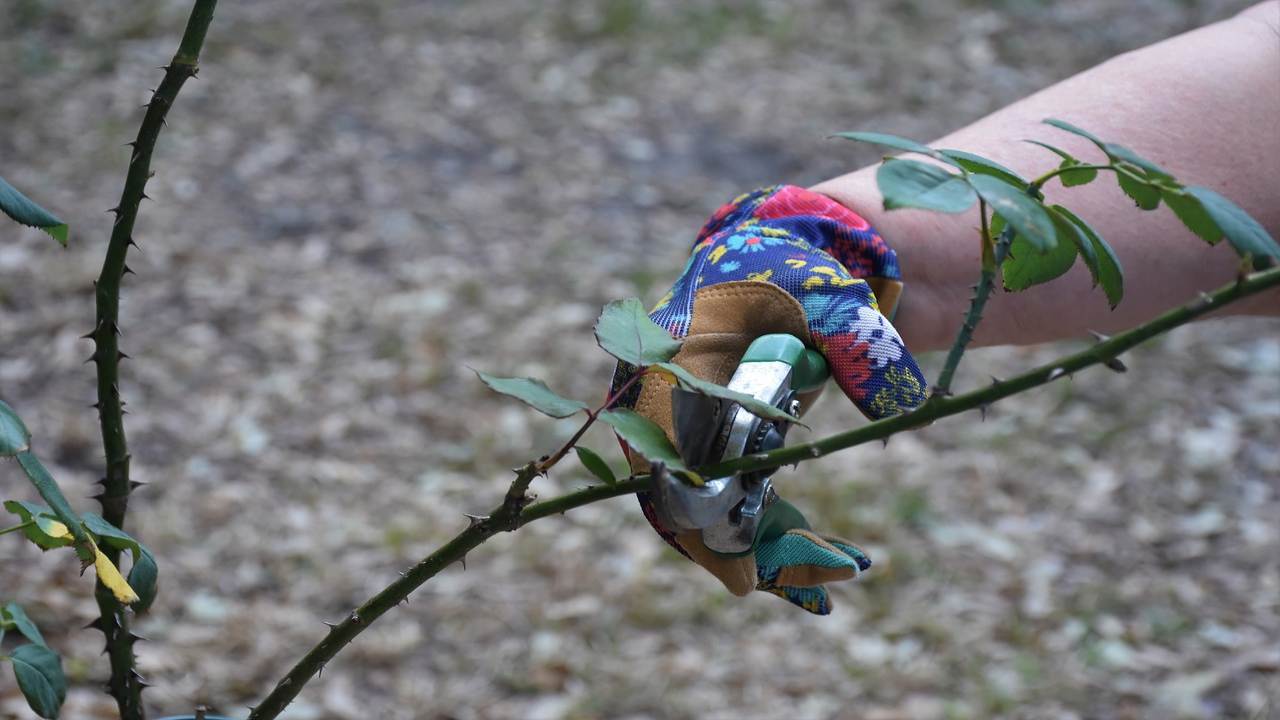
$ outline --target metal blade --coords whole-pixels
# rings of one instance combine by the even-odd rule
[[[673,427],[675,435],[675,445],[685,463],[691,467],[696,467],[719,461],[719,457],[712,457],[726,415],[733,403],[677,387],[672,388]]]

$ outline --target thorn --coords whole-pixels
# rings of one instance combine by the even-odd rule
[[[136,141],[130,141],[123,144],[122,143],[122,147],[136,147]]]
[[[1003,380],[993,375],[990,376],[992,385],[997,385],[1003,382]]]
[[[887,436],[881,439],[882,445],[883,448],[887,448],[888,443],[889,445],[889,439],[891,439]]]
[[[130,491],[135,490],[141,487],[148,485],[149,483],[145,481],[130,481]]]
[[[91,629],[98,630],[102,632],[106,633],[106,631],[102,625],[102,619],[103,618],[99,617],[84,626],[83,629]]]
[[[978,406],[980,413],[980,421],[985,422],[990,405],[989,403],[983,403]]]
[[[131,246],[140,250],[140,248],[131,236],[127,241],[127,246]]]
[[[131,357],[122,351],[117,350],[117,360],[127,359],[131,359]]]
[[[97,494],[89,496],[88,495],[89,499],[97,501],[101,503],[106,496],[105,491]]]
[[[91,362],[95,362],[99,360],[99,354],[95,349],[95,352],[85,360],[83,364],[87,364]]]
[[[149,642],[149,639],[135,633],[131,631],[129,634],[129,638],[131,642],[136,642],[140,641],[145,642]]]
[[[1065,374],[1064,370],[1059,367],[1052,369],[1049,373],[1047,377],[1047,381],[1051,381]]]
[[[323,671],[325,667],[325,664],[321,664],[318,669],[317,674],[318,677],[322,677]]]
[[[144,190],[140,195],[140,200],[146,200],[153,199],[148,195],[147,195]]]
[[[462,567],[464,572],[465,572],[467,568],[466,565],[466,556],[464,553],[464,555],[460,557],[459,561]]]
[[[82,339],[94,339],[96,332],[96,328],[83,335],[79,336]]]
[[[1104,366],[1118,373],[1123,373],[1127,372],[1127,367],[1118,357],[1112,357],[1103,362]]]
[[[122,275],[136,274],[126,263],[123,267]]]
[[[330,630],[334,629],[337,625],[337,624],[329,622],[330,621],[322,621],[323,624],[330,628]]]
[[[468,528],[471,528],[481,524],[490,519],[489,516],[464,513],[464,517],[468,518]]]
[[[116,214],[118,217],[120,212],[120,208],[118,206],[110,208],[109,208],[104,212],[112,213]]]
[[[1110,339],[1110,336],[1093,330],[1087,331],[1094,337],[1097,342],[1104,342]]]
[[[89,406],[94,409],[99,410],[101,409],[101,405],[100,402],[95,401],[94,403]]]

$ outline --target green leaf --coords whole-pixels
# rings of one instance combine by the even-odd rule
[[[916,141],[889,134],[874,132],[860,132],[844,132],[836,133],[832,136],[855,141],[880,145],[908,152],[912,152],[940,159],[940,153],[936,150]]]
[[[1280,263],[1280,247],[1264,228],[1244,210],[1225,197],[1210,189],[1198,186],[1189,186],[1184,189],[1199,201],[1204,210],[1217,226],[1239,255],[1252,257],[1254,268],[1259,270]]]
[[[971,173],[987,175],[998,178],[1007,183],[1025,188],[1029,183],[1014,171],[993,161],[978,155],[964,151],[944,149],[940,153]]]
[[[21,634],[33,643],[43,646],[47,645],[36,625],[29,618],[22,607],[16,603],[10,603],[0,610],[0,617],[17,628]]]
[[[673,363],[661,363],[656,366],[675,376],[680,385],[686,389],[710,396],[726,399],[737,403],[761,418],[785,422],[799,423],[798,419],[777,407],[754,397],[696,377],[686,369]]]
[[[1066,121],[1054,118],[1048,118],[1043,121],[1044,123],[1065,131],[1088,139],[1100,148],[1105,144],[1102,140],[1090,132],[1076,126]]]
[[[1005,221],[1038,250],[1047,251],[1053,248],[1055,243],[1055,235],[1053,223],[1042,204],[1028,195],[1021,189],[990,176],[976,175],[969,179],[970,184],[995,212],[1004,217]]]
[[[634,297],[612,302],[605,306],[595,325],[595,333],[599,346],[614,357],[637,367],[641,367],[669,360],[678,352],[681,342],[672,337],[668,331],[652,321],[639,300]]]
[[[586,408],[586,404],[576,400],[567,399],[550,390],[542,381],[531,378],[506,378],[494,376],[478,370],[473,370],[486,385],[495,391],[521,400],[535,409],[554,418],[563,418],[568,417]]]
[[[616,484],[617,480],[616,476],[606,461],[593,451],[588,448],[580,446],[575,446],[575,450],[580,463],[597,478],[608,485]]]
[[[1051,144],[1032,139],[1026,139],[1025,142],[1042,147],[1058,155],[1062,160],[1071,162],[1073,164],[1080,164],[1082,162],[1069,153]]]
[[[612,427],[619,436],[636,452],[651,462],[658,461],[663,462],[669,469],[689,471],[661,427],[632,410],[626,409],[614,409],[601,412],[597,418]]]
[[[1176,189],[1161,187],[1160,194],[1165,203],[1185,226],[1202,239],[1211,244],[1215,244],[1221,240],[1223,236],[1222,231],[1210,216],[1198,199],[1184,189]]]
[[[22,530],[23,534],[33,543],[43,550],[47,550],[72,545],[72,539],[65,536],[59,529],[67,526],[59,521],[51,510],[45,506],[24,501],[9,500],[4,502],[4,508],[19,517],[22,523],[35,522]]]
[[[116,550],[130,552],[132,557],[132,566],[126,581],[138,596],[138,601],[132,605],[134,611],[139,613],[146,612],[154,601],[157,591],[158,568],[154,557],[150,550],[130,535],[111,524],[99,515],[92,513],[85,513],[82,517],[86,528],[99,538],[100,543]]]
[[[1153,210],[1160,204],[1160,189],[1149,183],[1129,165],[1117,165],[1116,172],[1116,177],[1120,187],[1136,204],[1140,208],[1144,210]]]
[[[967,210],[976,199],[972,189],[962,176],[953,174],[937,166],[912,160],[887,159],[877,171],[876,179],[880,191],[884,198],[884,209],[889,210],[903,208],[916,208],[951,213],[958,213]]]
[[[19,688],[33,711],[42,718],[53,719],[57,718],[61,707],[66,697],[67,684],[59,656],[47,647],[36,644],[27,644],[16,648],[10,656]]]
[[[1065,160],[1058,166],[1062,171],[1058,176],[1063,186],[1068,187],[1085,185],[1096,179],[1098,172],[1097,168],[1088,167],[1084,167],[1077,169],[1069,169],[1076,167],[1077,163]]]
[[[1155,163],[1144,158],[1125,146],[1113,143],[1102,143],[1101,148],[1108,156],[1113,164],[1125,163],[1139,167],[1149,178],[1165,180],[1173,180],[1172,176]]]
[[[0,209],[13,220],[21,224],[40,229],[44,231],[65,247],[68,242],[68,226],[58,218],[29,199],[2,178],[0,178]]]
[[[1079,254],[1090,271],[1095,288],[1100,283],[1097,252],[1091,240],[1064,214],[1066,209],[1059,205],[1052,205],[1048,210],[1054,222],[1059,242],[1063,242],[1064,238],[1069,239],[1074,243]]]
[[[1060,236],[1053,248],[1044,252],[1038,251],[1036,247],[1020,234],[1015,237],[1009,251],[1009,256],[1000,267],[1005,290],[1018,291],[1047,282],[1060,276],[1068,271],[1074,262],[1077,252],[1075,244],[1068,241],[1068,237]]]
[[[30,434],[24,423],[13,409],[6,403],[0,400],[0,457],[10,457],[29,449],[30,439]]]
[[[1123,271],[1118,259],[1111,247],[1103,240],[1089,224],[1064,207],[1055,206],[1055,210],[1077,227],[1090,242],[1096,254],[1098,267],[1097,280],[1102,287],[1113,310],[1123,298]]]

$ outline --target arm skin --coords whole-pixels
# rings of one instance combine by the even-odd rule
[[[1120,56],[1030,96],[932,143],[934,147],[966,150],[988,157],[1032,178],[1055,167],[1059,158],[1022,140],[1030,137],[1053,143],[1085,161],[1106,161],[1088,141],[1041,124],[1045,117],[1058,117],[1091,131],[1103,139],[1126,145],[1162,166],[1182,182],[1210,187],[1239,204],[1275,237],[1280,237],[1280,1],[1259,4],[1234,17]],[[1061,203],[1089,222],[1114,248],[1126,273],[1126,296],[1113,312],[1080,262],[1064,277],[1017,294],[996,291],[974,338],[977,345],[1024,344],[1083,336],[1089,329],[1106,332],[1135,326],[1202,291],[1228,283],[1238,274],[1239,260],[1225,242],[1210,247],[1190,233],[1163,204],[1155,212],[1138,211],[1106,172],[1088,186],[1064,189],[1055,179],[1044,190],[1047,202]],[[977,209],[956,216],[912,210],[884,212],[873,165],[812,187],[867,217],[898,252],[907,286],[894,323],[910,348],[921,352],[950,346],[980,267]],[[1231,306],[1230,313],[1280,315],[1280,292],[1271,292]]]

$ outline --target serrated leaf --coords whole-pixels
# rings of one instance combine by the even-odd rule
[[[565,398],[557,394],[540,380],[532,378],[507,378],[494,376],[479,370],[473,370],[488,387],[499,393],[517,398],[535,409],[554,418],[566,418],[588,407],[585,403]]]
[[[1123,298],[1123,270],[1117,257],[1112,249],[1096,232],[1089,224],[1064,207],[1055,206],[1055,210],[1077,227],[1091,243],[1097,257],[1098,270],[1097,279],[1108,299],[1110,306],[1114,309]]]
[[[56,719],[65,700],[67,687],[59,656],[44,645],[26,644],[15,649],[10,656],[18,686],[33,711],[42,718]]]
[[[34,524],[23,529],[24,536],[42,550],[47,550],[72,545],[70,533],[66,525],[57,520],[51,510],[45,506],[24,501],[9,500],[4,502],[5,509],[19,517],[22,523],[34,522]]]
[[[1161,187],[1160,194],[1162,199],[1184,225],[1203,240],[1210,244],[1215,244],[1221,240],[1223,235],[1221,230],[1204,208],[1199,199],[1185,190],[1167,188]]]
[[[600,413],[598,419],[607,424],[636,452],[651,462],[661,461],[671,470],[689,471],[661,427],[630,409],[612,409]]]
[[[1154,210],[1160,203],[1160,192],[1158,188],[1148,183],[1130,166],[1118,165],[1116,171],[1116,178],[1120,187],[1136,204],[1140,208],[1144,210]]]
[[[137,596],[132,609],[139,613],[146,612],[154,601],[157,591],[158,567],[154,557],[149,549],[126,532],[116,527],[97,514],[85,513],[82,517],[85,527],[98,538],[101,544],[122,552],[126,551],[131,554],[132,564],[128,577],[127,584]]]
[[[1024,238],[1039,251],[1047,251],[1053,248],[1056,242],[1053,223],[1041,203],[1027,195],[1025,191],[993,177],[984,175],[974,175],[969,180],[970,184],[994,211],[1004,218],[1006,223],[1014,228],[1019,236]]]
[[[1047,282],[1060,276],[1068,271],[1074,262],[1077,252],[1075,244],[1070,241],[1069,235],[1059,232],[1056,243],[1049,251],[1041,252],[1021,234],[1016,236],[1010,248],[1008,257],[1001,267],[1002,280],[1006,290],[1019,291]]]
[[[845,139],[879,145],[899,150],[921,154],[933,157],[940,157],[939,152],[923,144],[916,141],[885,133],[856,131],[836,133],[832,136]]]
[[[31,621],[21,606],[16,603],[10,603],[0,610],[0,615],[6,622],[11,623],[25,637],[33,643],[44,646],[48,646],[35,623]]]
[[[674,376],[681,387],[708,396],[726,399],[737,403],[759,417],[772,420],[800,424],[798,419],[779,408],[754,397],[696,377],[686,369],[673,363],[660,363],[658,367]]]
[[[672,337],[668,331],[652,321],[639,300],[634,297],[612,302],[605,306],[595,325],[595,336],[600,347],[614,357],[637,367],[641,367],[669,360],[680,350],[681,342]]]
[[[603,482],[608,485],[616,484],[617,480],[616,476],[605,460],[596,453],[588,448],[580,446],[575,446],[575,451],[580,462],[586,469]]]
[[[2,178],[0,178],[0,210],[14,221],[24,225],[41,229],[65,247],[68,242],[68,226],[58,218],[25,196]]]
[[[1073,241],[1079,254],[1087,267],[1090,271],[1095,288],[1099,283],[1099,271],[1097,253],[1090,239],[1072,222],[1064,214],[1065,208],[1059,205],[1052,205],[1048,210],[1055,224],[1055,228],[1060,242],[1067,238]]]
[[[1085,185],[1093,181],[1098,176],[1098,169],[1091,167],[1081,167],[1077,168],[1078,163],[1066,160],[1059,165],[1061,172],[1058,177],[1064,187],[1069,187]]]
[[[1205,211],[1240,256],[1251,256],[1254,268],[1260,270],[1280,263],[1280,247],[1265,229],[1244,210],[1225,197],[1210,189],[1199,186],[1189,186],[1184,189],[1199,201]]]
[[[884,199],[884,209],[889,210],[903,208],[916,208],[949,213],[958,213],[967,210],[976,199],[973,190],[962,176],[951,173],[937,166],[912,160],[887,159],[877,170],[877,184]]]
[[[987,175],[998,178],[1008,183],[1026,188],[1029,183],[1016,172],[996,162],[978,155],[964,151],[944,149],[940,153],[971,173]]]
[[[0,400],[0,457],[10,457],[29,449],[30,443],[30,433],[21,419],[11,407],[4,402]]]

